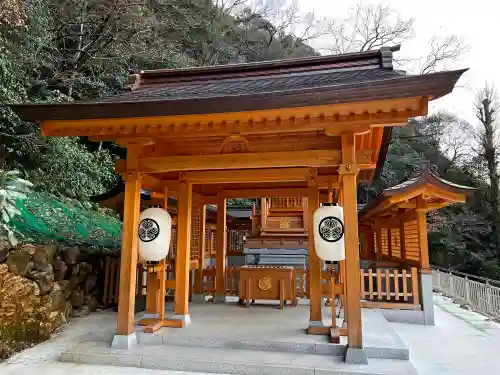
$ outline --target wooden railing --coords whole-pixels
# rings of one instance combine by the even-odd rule
[[[455,298],[459,298],[478,311],[500,319],[500,281],[485,278],[460,272],[434,267],[432,276],[433,284],[433,288],[447,295]]]
[[[417,268],[413,267],[409,269],[394,269],[360,270],[361,294],[362,306],[369,307],[403,309],[420,309],[418,278]],[[481,287],[476,285],[477,281],[468,280],[468,284],[454,275],[435,271],[434,278],[434,286],[453,296],[460,296],[466,300],[468,292],[471,305],[482,311],[498,316],[500,308],[500,288],[485,284]],[[119,276],[120,258],[107,256],[105,260],[105,274],[103,298],[102,302],[106,306],[118,304]],[[226,296],[238,296],[240,267],[236,266],[229,266],[226,270]],[[294,276],[296,283],[296,297],[301,298],[309,298],[309,293],[307,279],[307,269],[294,269]],[[203,270],[204,282],[203,293],[214,295],[216,288],[216,267],[208,267]],[[136,296],[142,296],[146,295],[147,275],[147,268],[140,263],[137,268]],[[328,298],[331,296],[331,283],[328,274],[324,271],[322,295]],[[173,287],[173,267],[167,266],[165,272],[168,288]],[[194,289],[194,279],[190,287]],[[338,290],[338,295],[342,294],[342,290]]]
[[[118,302],[119,282],[120,258],[108,256],[105,259],[105,270],[102,302],[104,306],[109,306],[117,304]],[[138,264],[136,274],[136,284],[135,293],[136,297],[145,296],[146,294],[147,277],[148,271],[146,266],[142,264]],[[166,267],[165,274],[166,280],[173,280],[173,275],[172,264]],[[167,283],[167,287],[171,286],[171,283]]]
[[[227,238],[227,255],[239,254],[237,255],[243,254],[244,246],[245,242],[245,238],[249,236],[250,234],[249,230],[243,229],[239,229],[235,230],[229,230]]]
[[[389,308],[412,309],[420,309],[418,271],[415,266],[408,270],[404,269],[385,269],[381,268],[374,270],[370,269],[366,270],[360,269],[361,295],[361,299],[365,301],[364,306],[369,307]]]
[[[271,198],[269,207],[272,208],[298,208],[302,207],[302,197],[289,197],[287,198]]]

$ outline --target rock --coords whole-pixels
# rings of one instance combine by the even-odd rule
[[[79,309],[74,311],[73,314],[76,317],[80,317],[84,316],[89,315],[91,311],[90,310],[88,306],[83,306]]]
[[[9,254],[9,249],[7,248],[4,248],[0,249],[0,263],[4,263],[7,259]]]
[[[32,244],[23,244],[20,248],[20,250],[30,255],[34,255],[36,250],[36,246]]]
[[[98,306],[98,302],[97,301],[93,296],[89,295],[88,295],[84,297],[84,306],[86,306],[88,307],[90,312],[91,312],[96,310]]]
[[[33,268],[32,256],[28,252],[21,250],[15,250],[10,252],[6,263],[7,263],[10,272],[14,273],[16,275],[20,276],[24,276],[28,274]]]
[[[71,294],[70,281],[68,280],[62,280],[58,282],[60,286],[63,296],[65,300],[68,300]]]
[[[0,264],[0,276],[2,276],[4,274],[8,272],[8,265],[6,264]]]
[[[66,300],[62,291],[59,283],[55,282],[52,290],[49,295],[51,300],[51,304],[53,308],[60,312],[64,311],[66,307]]]
[[[68,265],[72,265],[76,264],[78,259],[80,255],[80,250],[76,247],[69,247],[71,248],[66,248],[63,253],[63,259]]]
[[[79,274],[80,270],[80,268],[79,264],[75,264],[70,266],[71,275],[75,276]]]
[[[59,281],[63,280],[65,276],[68,269],[68,268],[65,262],[59,259],[58,259],[53,262],[54,276],[55,281]]]
[[[80,289],[76,289],[72,291],[70,299],[71,304],[74,309],[80,308],[84,303],[84,294],[82,290]]]
[[[85,262],[81,262],[78,266],[79,270],[78,271],[78,275],[86,276],[92,273],[92,267],[89,263]]]
[[[67,321],[68,320],[73,316],[73,309],[71,303],[68,301],[66,301],[66,307],[65,305],[64,315]]]
[[[54,260],[54,256],[56,251],[56,247],[51,245],[39,245],[41,246],[36,246],[35,249],[33,256],[33,261],[35,265],[35,267],[43,267],[47,265],[52,263]]]
[[[54,285],[54,276],[52,266],[49,264],[44,267],[43,269],[30,272],[27,276],[30,279],[36,282],[39,287],[41,295],[44,295],[50,293]]]
[[[68,321],[64,313],[62,312],[58,312],[58,313],[54,320],[54,328],[58,328],[68,323]]]
[[[94,289],[96,285],[97,281],[97,276],[93,275],[92,276],[88,276],[86,280],[85,279],[84,288],[85,294],[90,294]]]
[[[80,275],[76,275],[78,276],[71,276],[69,279],[70,283],[70,287],[71,289],[75,289],[79,287],[79,285],[85,282],[86,278],[87,277]]]

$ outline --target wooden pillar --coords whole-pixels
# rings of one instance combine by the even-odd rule
[[[376,234],[377,254],[377,260],[379,260],[383,259],[382,246],[382,227],[380,224],[379,220],[377,220],[376,223]]]
[[[204,282],[203,273],[205,262],[205,249],[206,227],[206,205],[200,204],[200,210],[199,231],[200,239],[198,245],[198,250],[199,258],[197,278],[197,293],[204,294]]]
[[[267,198],[261,198],[261,221],[260,225],[261,227],[261,232],[265,231],[266,226],[267,222]]]
[[[331,182],[329,182],[328,187],[328,203],[333,203],[333,186]]]
[[[359,264],[358,233],[357,190],[357,179],[358,168],[355,157],[355,134],[342,134],[342,165],[338,168],[342,178],[341,190],[344,210],[344,231],[346,255],[345,266],[346,276],[345,280],[346,288],[346,303],[347,307],[346,311],[348,334],[348,348],[362,348],[362,331],[361,316]]]
[[[159,310],[158,309],[158,302],[159,280],[159,276],[157,272],[148,272],[147,276],[146,293],[146,303],[145,312],[148,314],[157,314]]]
[[[405,236],[404,221],[402,217],[400,219],[400,240],[401,256],[401,260],[405,261],[404,260],[406,259],[406,253]]]
[[[175,292],[175,314],[174,318],[182,318],[187,325],[190,321],[188,307],[190,285],[189,284],[190,258],[191,226],[192,202],[192,184],[181,180],[178,196],[177,239],[176,266],[176,270],[175,283],[176,287]]]
[[[322,308],[321,304],[322,298],[322,276],[321,261],[316,255],[314,239],[314,225],[313,216],[315,211],[319,206],[319,195],[318,188],[316,184],[317,170],[313,168],[311,168],[308,192],[308,247],[309,259],[308,278],[310,297],[310,310],[309,329],[316,327],[323,327],[322,316]]]
[[[426,219],[427,209],[426,202],[421,195],[416,197],[416,204],[417,222],[420,253],[420,262],[422,270],[426,272],[430,269],[429,260],[428,244],[427,229],[427,224]]]
[[[227,242],[226,225],[226,199],[219,196],[217,206],[217,219],[216,242],[216,290],[214,300],[216,302],[225,302],[226,286],[226,246]]]
[[[134,333],[134,311],[138,253],[138,230],[140,210],[140,197],[141,175],[137,171],[127,172],[125,187],[123,233],[122,250],[120,264],[119,294],[118,303],[117,330],[117,335],[129,335]]]
[[[308,230],[308,214],[309,216],[308,209],[308,201],[307,197],[303,197],[302,200],[303,219],[303,224],[304,230],[307,234]]]

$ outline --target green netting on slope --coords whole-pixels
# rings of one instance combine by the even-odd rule
[[[113,249],[119,249],[121,245],[122,224],[119,220],[90,209],[86,209],[81,203],[73,201],[63,202],[49,195],[37,192],[31,192],[25,201],[17,201],[16,206],[22,214],[10,223],[24,236],[23,241],[36,243],[57,242],[72,245],[83,245],[93,247],[101,247]]]

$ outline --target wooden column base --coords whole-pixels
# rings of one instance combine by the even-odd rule
[[[331,326],[327,326],[323,327],[309,327],[308,330],[308,334],[313,335],[326,335],[331,337],[332,336],[332,332],[339,336],[347,336],[347,327],[332,328]]]
[[[137,323],[141,326],[145,326],[144,332],[149,333],[153,333],[164,327],[177,328],[184,328],[185,324],[183,320],[169,319],[160,320],[156,318],[144,318]]]

